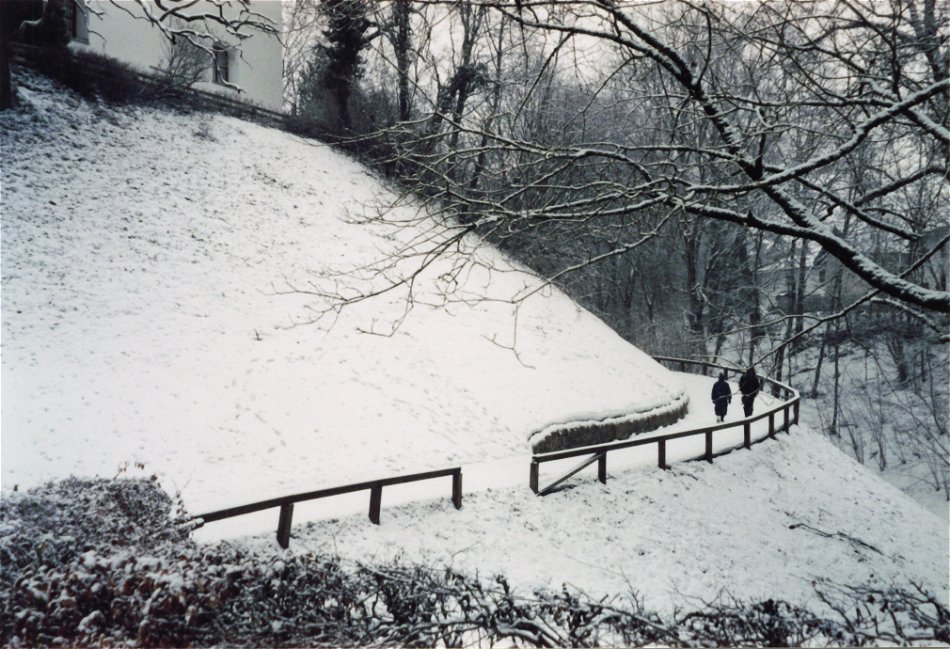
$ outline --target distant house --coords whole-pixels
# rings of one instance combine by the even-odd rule
[[[189,55],[194,60],[188,72],[195,87],[256,104],[274,110],[281,110],[283,102],[282,64],[283,48],[277,37],[268,34],[251,32],[251,36],[239,42],[211,25],[206,43],[211,52],[191,48]],[[71,48],[100,53],[147,72],[167,70],[170,59],[176,55],[181,58],[182,39],[175,45],[155,26],[141,17],[142,8],[136,3],[126,2],[118,6],[107,0],[89,0],[86,6],[73,2],[65,2],[67,28],[71,31]],[[255,0],[251,6],[254,11],[270,19],[279,32],[282,25],[282,4],[280,0]],[[212,0],[200,0],[191,6],[190,12],[213,6]]]
[[[950,245],[944,243],[939,251],[927,261],[920,272],[922,284],[929,288],[946,291],[948,287],[948,271],[950,271]],[[950,224],[929,230],[923,234],[918,244],[921,252],[929,251],[938,245],[950,232]]]
[[[913,261],[935,248],[950,231],[950,226],[941,226],[924,231],[916,242],[909,243],[905,249],[900,251],[890,251],[871,248],[866,254],[874,261],[893,273],[898,274],[908,269]],[[820,274],[826,275],[829,280],[834,278],[837,273],[841,273],[841,298],[843,306],[861,297],[871,290],[871,286],[844,267],[841,262],[823,250],[814,260],[814,269]],[[910,280],[924,287],[932,289],[946,290],[948,282],[948,245],[944,244],[937,252],[908,276]],[[830,281],[825,290],[828,295],[832,295],[833,288]]]
[[[763,264],[757,271],[757,278],[759,286],[766,298],[769,310],[786,314],[794,313],[795,309],[793,292],[799,276],[798,255],[794,261],[789,259],[787,250],[779,246],[771,246],[763,254]],[[828,311],[831,306],[831,279],[833,275],[829,270],[831,264],[827,262],[828,253],[811,243],[805,262],[804,277],[805,283],[802,303],[804,312],[809,313]]]
[[[804,313],[827,312],[837,307],[834,303],[835,283],[840,276],[840,306],[845,306],[861,297],[871,290],[871,286],[848,269],[835,257],[822,248],[808,255],[806,260],[803,308]],[[765,295],[769,297],[772,309],[784,313],[794,312],[789,283],[789,279],[797,280],[799,270],[795,264],[791,266],[786,253],[782,253],[777,259],[759,269],[759,283]],[[945,225],[925,231],[915,243],[909,244],[905,250],[897,251],[877,249],[869,245],[865,254],[891,272],[900,273],[909,267],[911,260],[933,249],[950,233],[950,226]],[[947,290],[950,247],[946,244],[910,276],[911,280],[931,289]]]

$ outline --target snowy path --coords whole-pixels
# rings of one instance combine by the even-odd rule
[[[663,609],[718,597],[763,600],[771,597],[820,607],[813,586],[822,579],[839,584],[908,585],[913,579],[941,597],[947,598],[947,527],[905,496],[838,451],[821,434],[803,426],[754,447],[717,458],[715,462],[676,463],[666,472],[651,465],[638,470],[612,471],[606,484],[600,484],[592,473],[568,489],[540,498],[527,489],[527,463],[520,463],[517,486],[467,493],[463,508],[457,512],[447,498],[398,506],[384,494],[381,525],[367,521],[364,498],[356,515],[293,526],[289,553],[337,554],[345,565],[399,562],[480,575],[487,582],[500,573],[523,595],[540,588],[559,590],[564,583],[596,596],[618,596],[635,590],[647,607]],[[266,533],[233,542],[278,560],[287,554],[274,541],[275,514]]]
[[[463,508],[465,495],[497,489],[520,487],[528,490],[528,473],[532,455],[526,454],[462,465],[463,481]],[[686,389],[690,404],[686,415],[678,422],[648,435],[666,434],[715,424],[709,396],[713,378],[685,373],[675,373]],[[295,504],[294,525],[368,513],[369,491]],[[254,534],[265,534],[276,530],[278,512],[277,508],[212,523],[196,531],[195,536],[203,542]],[[381,518],[385,521],[386,507],[422,501],[450,500],[451,492],[451,478],[438,479],[387,487],[383,491]],[[608,480],[612,474],[635,469],[656,467],[657,453],[655,444],[612,452],[608,456]],[[669,442],[667,446],[667,461],[671,463],[694,458],[705,452],[704,437],[696,436]],[[742,428],[718,431],[714,436],[714,451],[719,452],[742,444]],[[542,464],[542,486],[579,463],[578,457]],[[762,439],[768,435],[768,419],[762,419],[752,424],[752,440]],[[743,419],[740,400],[735,397],[725,420],[738,422]],[[763,395],[755,401],[756,414],[780,402],[769,395]],[[596,480],[596,467],[592,466],[571,479],[571,483]],[[335,483],[310,485],[306,490],[339,486]],[[428,467],[433,470],[450,467],[446,465]],[[737,384],[730,383],[734,393],[738,394]],[[227,506],[246,504],[234,501]],[[389,475],[378,475],[374,478],[385,478]],[[777,417],[776,426],[780,425],[781,419]]]
[[[380,526],[367,521],[368,495],[301,504],[295,514],[289,552],[339,555],[343,565],[397,562],[452,569],[489,580],[500,573],[521,594],[569,585],[596,597],[622,596],[634,590],[648,608],[667,610],[700,600],[778,598],[823,608],[813,593],[816,583],[894,585],[918,582],[943,599],[947,598],[947,531],[942,522],[833,447],[824,437],[803,426],[768,442],[705,462],[677,463],[668,471],[657,470],[654,445],[609,453],[607,484],[598,483],[594,466],[570,480],[570,487],[545,497],[534,496],[528,486],[529,455],[463,466],[465,493],[461,512],[451,506],[449,480],[384,490]],[[712,379],[683,375],[694,409],[669,431],[707,426],[715,417],[705,408]],[[231,541],[277,560],[285,556],[274,540],[277,510],[254,521],[260,533]],[[207,540],[253,532],[248,520],[229,530],[215,522],[198,531],[198,539]],[[702,435],[679,451],[694,456],[704,452]],[[752,428],[755,440],[767,435],[767,418]],[[741,440],[741,432],[732,440],[716,437],[716,448]],[[727,421],[740,421],[741,410],[733,407]]]

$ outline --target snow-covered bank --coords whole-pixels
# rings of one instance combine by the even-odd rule
[[[795,428],[793,433],[717,459],[712,466],[703,462],[677,464],[667,473],[653,468],[611,471],[605,486],[588,477],[571,489],[540,498],[523,486],[467,494],[462,511],[453,510],[449,499],[385,508],[382,524],[374,527],[362,514],[295,527],[290,552],[330,551],[354,562],[383,562],[393,559],[485,575],[502,574],[522,592],[568,584],[596,596],[634,589],[645,596],[647,607],[660,608],[727,595],[743,599],[775,598],[810,602],[814,597],[813,584],[824,579],[838,584],[923,584],[946,602],[948,597],[947,531],[942,522],[834,448],[825,438],[804,428]],[[257,550],[281,553],[270,533],[248,541]]]
[[[830,440],[846,454],[861,461],[868,469],[897,487],[940,518],[950,527],[950,503],[948,499],[950,439],[939,431],[948,424],[947,412],[950,405],[950,367],[946,363],[946,349],[935,349],[935,357],[944,359],[928,368],[926,380],[916,387],[911,383],[904,385],[895,380],[897,372],[892,359],[881,343],[870,341],[858,346],[842,345],[840,349],[840,401],[837,435],[829,432],[834,409],[833,362],[826,358],[823,381],[815,398],[807,394],[807,386],[813,385],[818,349],[814,347],[802,350],[795,357],[796,370],[792,378],[795,384],[806,388],[806,397],[802,402],[801,419],[816,430],[825,430]]]
[[[342,313],[331,330],[287,326],[323,304],[313,296],[279,294],[291,284],[308,287],[314,273],[366,264],[412,234],[352,223],[366,204],[386,195],[384,187],[361,166],[323,146],[234,118],[94,106],[31,76],[19,84],[23,107],[2,113],[2,485],[24,487],[67,475],[113,477],[122,466],[140,464],[197,511],[328,485],[527,453],[529,433],[551,423],[614,416],[668,406],[683,395],[676,378],[559,292],[545,288],[515,312],[506,299],[538,280],[514,267],[490,248],[476,252],[481,263],[456,276],[456,295],[466,299],[437,309],[417,301],[398,331],[388,336],[366,335],[362,330],[384,331],[405,313],[403,293],[356,305]],[[416,281],[424,297],[439,298],[441,266]]]
[[[654,469],[655,457],[610,455],[608,485],[582,479],[575,488],[539,500],[527,489],[528,434],[555,422],[602,419],[672,404],[686,392],[694,406],[678,426],[709,424],[708,379],[685,379],[663,369],[557,291],[541,290],[515,315],[504,299],[537,280],[516,269],[500,273],[472,266],[458,295],[489,294],[493,301],[467,300],[435,308],[419,301],[393,335],[374,336],[404,314],[404,296],[396,294],[347,308],[329,331],[313,326],[290,327],[318,298],[279,292],[290,284],[308,286],[312,271],[359,265],[390,248],[399,234],[352,222],[353,214],[385,190],[364,168],[324,147],[235,119],[139,109],[116,111],[51,92],[47,83],[34,78],[21,85],[25,106],[2,115],[2,484],[6,490],[72,474],[112,476],[127,463],[181,494],[192,513],[311,489],[454,464],[466,467],[464,508],[451,509],[448,484],[424,484],[423,503],[395,506],[407,494],[386,488],[382,527],[366,522],[366,494],[298,507],[291,551],[339,552],[351,560],[402,558],[487,572],[505,571],[522,590],[568,582],[593,593],[624,591],[630,583],[658,606],[728,590],[739,596],[811,600],[810,581],[819,576],[850,584],[920,581],[946,599],[947,529],[903,496],[805,430],[705,464],[677,465],[669,474]],[[251,542],[272,558],[275,511],[258,521],[268,534]],[[512,266],[492,250],[477,251],[485,266]],[[436,267],[423,283],[437,301],[441,278]],[[670,461],[691,454],[686,444],[669,450]],[[304,520],[326,518],[328,505],[338,520],[305,525]],[[729,419],[740,417],[735,401]]]

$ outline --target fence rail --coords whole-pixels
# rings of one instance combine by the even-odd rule
[[[767,384],[780,393],[786,400],[764,412],[743,420],[661,435],[643,435],[633,439],[533,455],[530,470],[530,487],[535,494],[544,495],[594,462],[598,463],[598,479],[605,484],[607,477],[607,454],[612,451],[653,444],[657,444],[658,466],[663,469],[669,468],[666,459],[666,442],[701,435],[705,435],[705,453],[701,456],[711,463],[714,455],[714,432],[743,427],[743,447],[751,448],[751,424],[768,417],[770,438],[776,435],[776,415],[782,413],[783,418],[781,428],[787,432],[792,422],[798,424],[800,398],[798,392],[789,386],[766,377],[760,377],[760,384]],[[374,524],[380,524],[382,487],[444,477],[452,477],[452,503],[459,510],[462,504],[462,477],[461,466],[445,469],[367,481],[279,497],[193,516],[189,520],[199,525],[274,508],[280,508],[277,532],[277,543],[284,548],[288,547],[295,503],[361,491],[370,490],[369,517]],[[538,486],[540,465],[544,463],[589,455],[570,471],[542,489]],[[703,373],[712,368],[727,372],[739,370],[707,362],[665,357],[653,357],[659,362],[679,367],[684,371],[687,366],[701,366]]]
[[[119,60],[100,54],[81,54],[81,65],[86,73],[102,79],[114,74],[116,65],[120,66],[133,76],[145,87],[164,87],[170,92],[194,102],[198,106],[242,117],[250,117],[271,126],[283,127],[288,115],[255,104],[250,101],[193,87],[176,82],[173,76],[154,66],[149,72],[137,69]],[[57,64],[52,60],[56,50],[20,43],[12,43],[13,56],[12,63],[34,68]],[[227,87],[222,86],[222,92],[231,92]],[[66,62],[60,62],[60,66]]]
[[[300,502],[367,490],[370,490],[369,518],[375,524],[380,524],[382,487],[443,477],[452,477],[452,501],[455,508],[460,509],[462,505],[462,477],[461,466],[445,469],[425,472],[374,480],[327,488],[291,495],[279,497],[193,516],[189,520],[198,523],[198,525],[279,507],[280,511],[277,532],[277,542],[283,548],[289,547],[289,543],[294,504]]]
[[[713,435],[718,431],[743,427],[743,448],[750,448],[752,443],[751,434],[751,423],[769,418],[769,437],[776,437],[776,414],[782,413],[781,429],[788,433],[792,423],[798,424],[799,418],[800,396],[796,390],[785,384],[766,377],[759,377],[760,387],[766,384],[772,387],[773,393],[786,400],[762,413],[734,422],[725,423],[661,435],[642,435],[632,439],[533,455],[529,475],[529,485],[533,492],[543,496],[594,462],[598,462],[598,480],[606,484],[607,474],[607,452],[653,444],[657,445],[658,466],[662,469],[669,468],[666,459],[666,446],[669,441],[702,435],[705,437],[705,453],[701,456],[709,462],[713,462],[714,452]],[[572,469],[543,488],[539,488],[540,464],[582,456],[589,456]],[[653,360],[676,367],[685,372],[688,366],[700,366],[704,375],[709,368],[727,372],[741,372],[738,368],[732,368],[710,362],[659,356],[655,356]]]

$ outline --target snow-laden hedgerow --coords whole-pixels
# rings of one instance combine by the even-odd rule
[[[239,549],[225,543],[203,546],[191,541],[170,514],[174,504],[153,480],[70,480],[7,496],[0,504],[0,641],[5,646],[78,645],[206,646],[210,645],[301,646],[351,646],[373,644],[408,646],[459,646],[513,644],[532,646],[663,645],[861,645],[878,642],[949,642],[947,608],[923,591],[819,587],[817,595],[839,613],[835,619],[813,615],[807,608],[776,600],[753,602],[722,600],[675,612],[666,619],[645,609],[635,592],[596,600],[568,586],[557,592],[516,593],[502,576],[485,579],[450,570],[398,564],[344,567],[336,558],[310,554],[278,556]]]
[[[690,401],[685,393],[666,405],[599,421],[581,421],[550,425],[529,437],[533,453],[542,453],[627,439],[635,434],[651,432],[680,420],[686,413]]]

